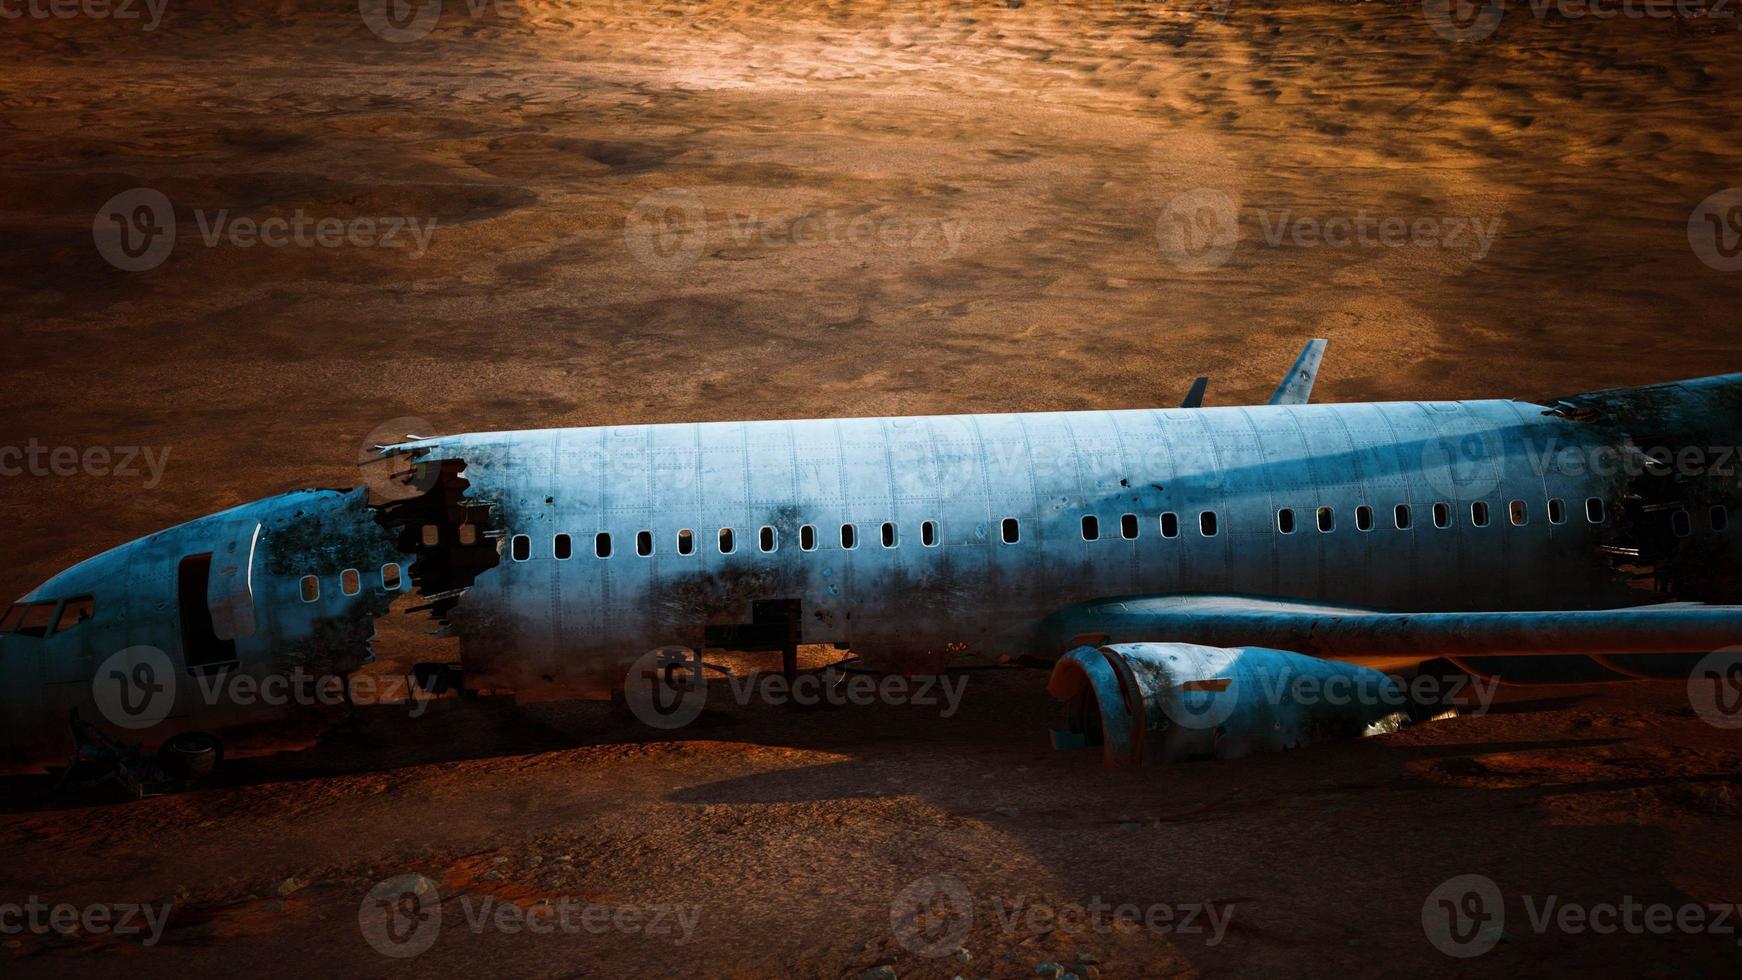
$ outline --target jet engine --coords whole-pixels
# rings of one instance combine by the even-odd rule
[[[1406,693],[1390,676],[1372,669],[1281,650],[1256,647],[1220,648],[1181,643],[1125,643],[1073,649],[1055,665],[1048,692],[1065,703],[1065,727],[1053,733],[1057,748],[1102,747],[1108,768],[1196,758],[1234,758],[1252,753],[1295,748],[1325,736],[1359,736],[1376,726],[1382,730],[1398,725],[1408,712]]]

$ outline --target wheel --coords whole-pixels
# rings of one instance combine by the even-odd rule
[[[166,774],[176,778],[197,779],[212,775],[222,758],[222,746],[216,738],[208,734],[195,732],[178,734],[165,742],[158,750],[159,762]]]

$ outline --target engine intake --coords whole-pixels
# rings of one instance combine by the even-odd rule
[[[1103,746],[1106,766],[1113,768],[1197,758],[1234,758],[1252,753],[1290,749],[1327,736],[1358,736],[1374,725],[1394,724],[1408,712],[1405,692],[1386,674],[1369,668],[1261,647],[1220,648],[1178,643],[1130,643],[1073,649],[1055,665],[1048,692],[1065,703],[1065,728],[1053,731],[1056,748]]]

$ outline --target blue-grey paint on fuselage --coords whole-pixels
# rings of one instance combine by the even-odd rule
[[[1105,595],[1241,593],[1407,610],[1593,608],[1650,601],[1620,580],[1598,551],[1601,529],[1584,519],[1584,500],[1610,490],[1603,478],[1564,473],[1545,462],[1551,453],[1603,444],[1605,433],[1519,401],[1475,401],[647,425],[462,435],[409,445],[465,461],[473,497],[496,504],[504,533],[530,537],[530,556],[484,573],[453,612],[453,622],[477,664],[512,685],[517,677],[619,672],[623,661],[663,642],[698,646],[706,622],[749,622],[752,599],[801,598],[804,643],[843,643],[862,656],[902,664],[1060,652],[1035,648],[1039,620],[1064,605]],[[757,546],[761,526],[778,528],[777,549],[765,555]],[[572,535],[573,558],[553,559],[553,537]],[[1565,501],[1566,521],[1552,525],[1545,512],[1550,497]],[[1020,542],[1000,541],[1000,521],[1019,520]],[[594,534],[611,534],[612,557],[593,556]],[[1489,526],[1472,527],[1470,504],[1488,503]],[[1452,528],[1434,527],[1433,504],[1450,505]],[[801,524],[816,527],[817,550],[799,549]],[[1507,505],[1525,500],[1528,523],[1512,526]],[[732,528],[736,553],[719,554],[717,531]],[[842,549],[840,524],[857,525],[858,547]],[[653,532],[654,555],[636,555],[636,534]],[[924,521],[938,522],[938,547],[920,543]],[[1083,540],[1083,515],[1099,518],[1099,540]],[[1335,530],[1317,530],[1319,507],[1334,508]],[[1159,533],[1164,512],[1178,514],[1178,537]],[[1276,529],[1281,508],[1295,510],[1294,533]],[[1139,520],[1136,540],[1120,537],[1123,514]],[[897,547],[881,546],[881,523],[896,524]],[[695,534],[694,554],[678,554],[678,531]],[[1411,528],[1395,528],[1396,506],[1411,507]],[[1360,506],[1372,507],[1372,531],[1356,528]],[[1214,537],[1199,531],[1204,511],[1217,514]]]

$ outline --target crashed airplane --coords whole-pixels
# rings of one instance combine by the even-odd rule
[[[400,598],[458,643],[454,661],[420,666],[424,685],[537,697],[609,696],[649,674],[631,670],[650,649],[784,650],[834,643],[872,670],[918,674],[1039,658],[1054,665],[1050,691],[1066,704],[1060,746],[1097,746],[1113,766],[1286,747],[1383,722],[1384,704],[1304,704],[1286,685],[1301,678],[1389,688],[1430,659],[1490,655],[1710,652],[1742,638],[1740,538],[1729,526],[1738,481],[1722,450],[1742,428],[1742,374],[1552,399],[1308,404],[1325,342],[1311,342],[1265,406],[1202,407],[1202,379],[1179,409],[640,425],[417,437],[377,448],[364,487],[273,496],[133,541],[67,569],[13,604],[0,627],[0,708],[10,749],[63,757],[81,728],[139,741],[164,757],[211,761],[229,730],[270,721],[274,710],[187,678],[347,677],[371,662],[375,622]],[[672,661],[654,682],[675,683]]]

